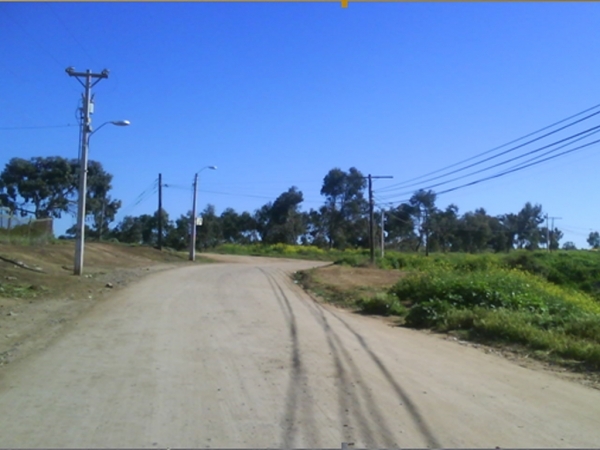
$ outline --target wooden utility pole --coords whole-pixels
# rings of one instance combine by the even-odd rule
[[[563,218],[559,217],[556,217],[552,216],[548,217],[548,215],[546,215],[547,223],[547,243],[548,251],[551,251],[551,243],[554,236],[554,220],[559,220]],[[548,219],[552,219],[551,225],[552,226],[548,227]]]
[[[375,254],[374,248],[375,244],[374,231],[374,203],[373,198],[372,179],[390,179],[394,176],[373,176],[370,174],[366,177],[368,178],[369,200],[369,232],[370,254],[370,260],[371,264],[374,264],[375,258],[374,254]]]
[[[162,213],[162,175],[163,174],[159,173],[158,178],[158,215],[157,219],[158,223],[158,230],[157,245],[159,250],[162,250],[162,236],[163,232]]]
[[[370,252],[370,261],[372,265],[374,262],[374,231],[373,233],[374,228],[373,224],[374,218],[374,207],[372,187],[372,177],[369,173],[368,178],[369,200],[369,230]]]
[[[384,224],[385,218],[385,212],[383,208],[381,211],[381,258],[384,258],[385,238]]]

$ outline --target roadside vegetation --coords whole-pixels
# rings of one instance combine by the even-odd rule
[[[267,245],[258,243],[249,245],[233,244],[223,244],[218,246],[211,250],[216,253],[242,255],[273,257],[293,258],[335,262],[348,259],[351,261],[367,261],[369,251],[366,249],[344,250],[332,249],[324,249],[316,246],[302,245],[277,244]]]
[[[339,305],[352,308],[361,313],[397,317],[399,325],[450,333],[460,338],[486,344],[512,348],[542,360],[557,363],[574,368],[600,371],[600,298],[599,285],[600,255],[596,252],[534,252],[522,251],[505,254],[433,254],[429,256],[391,252],[377,262],[378,267],[397,274],[389,286],[380,286],[378,290],[355,285],[346,290],[332,284],[332,280],[321,276],[319,269],[299,273],[296,278],[305,288]],[[368,258],[357,259],[356,255],[346,255],[337,260],[337,264],[350,270],[368,266]]]

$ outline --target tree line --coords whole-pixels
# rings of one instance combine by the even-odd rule
[[[324,199],[322,207],[302,211],[303,194],[295,185],[253,212],[238,212],[229,207],[217,216],[214,205],[208,205],[201,213],[203,224],[197,229],[197,245],[199,250],[212,248],[225,243],[249,244],[254,243],[311,245],[328,249],[365,248],[369,247],[369,203],[367,199],[367,177],[353,166],[347,171],[337,168],[332,169],[324,176],[320,192]],[[413,252],[505,252],[515,249],[559,248],[563,234],[559,228],[546,229],[546,218],[541,205],[527,202],[519,212],[492,216],[482,208],[460,214],[457,206],[452,204],[443,209],[436,207],[437,194],[433,191],[418,190],[407,202],[378,209],[374,214],[374,222],[379,225],[382,212],[385,216],[384,237],[386,248]],[[37,157],[29,159],[12,158],[0,174],[0,205],[22,215],[31,214],[37,218],[60,217],[63,213],[75,213],[79,167],[78,160],[59,157]],[[86,235],[93,239],[108,239],[156,246],[158,242],[159,214],[162,221],[162,242],[164,246],[180,250],[188,246],[191,218],[191,211],[172,220],[166,211],[125,217],[115,226],[111,228],[122,202],[110,196],[112,177],[98,161],[89,161],[86,212]],[[591,248],[600,248],[600,234],[592,231],[587,238]],[[381,228],[376,226],[375,241],[381,240]],[[565,242],[561,248],[575,249],[573,242]],[[75,230],[69,229],[66,234],[72,236]]]

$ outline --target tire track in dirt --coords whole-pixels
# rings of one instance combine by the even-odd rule
[[[361,375],[359,370],[354,364],[351,357],[337,334],[330,325],[325,314],[326,313],[338,320],[357,340],[364,351],[382,373],[393,389],[402,404],[406,406],[413,421],[426,441],[429,447],[438,448],[442,447],[440,443],[416,405],[407,393],[393,376],[385,365],[367,343],[364,337],[354,330],[351,326],[332,311],[327,311],[314,301],[309,303],[289,277],[282,273],[286,280],[289,288],[294,292],[300,303],[306,306],[323,328],[331,348],[335,353],[334,359],[340,358],[335,346],[343,356],[353,375],[360,381],[359,385],[365,399],[369,405],[368,412],[375,416],[380,429],[377,435],[384,442],[387,447],[394,447],[398,445],[393,442],[393,434],[386,424],[385,419],[378,407],[373,401],[372,397],[366,389],[366,383]],[[370,430],[363,429],[363,439],[370,443],[375,443]],[[359,413],[358,419],[364,420],[364,415]]]
[[[267,279],[277,300],[288,326],[292,350],[290,357],[291,369],[286,398],[286,408],[282,423],[282,448],[287,449],[293,448],[297,432],[295,427],[297,411],[299,408],[308,429],[305,437],[311,447],[316,447],[318,428],[314,416],[308,379],[303,363],[300,351],[298,330],[294,311],[288,298],[274,276],[263,268],[258,268]]]

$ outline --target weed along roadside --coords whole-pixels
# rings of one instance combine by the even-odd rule
[[[72,267],[74,246],[72,241],[53,241],[40,246],[7,244],[0,244],[0,281],[0,366],[24,357],[31,352],[43,348],[59,335],[67,324],[115,291],[149,274],[188,263],[186,254],[168,251],[161,252],[150,247],[94,242],[86,243],[86,269],[83,276],[74,276]],[[206,257],[197,262],[207,262]]]
[[[295,273],[295,280],[307,290],[327,302],[362,313],[388,317],[396,325],[450,334],[458,339],[496,348],[576,372],[583,372],[597,380],[600,373],[600,298],[597,281],[600,268],[600,256],[594,252],[558,252],[551,254],[524,252],[515,252],[503,255],[437,254],[428,257],[412,254],[393,253],[378,262],[379,268],[368,268],[354,257],[340,259],[334,266]]]

